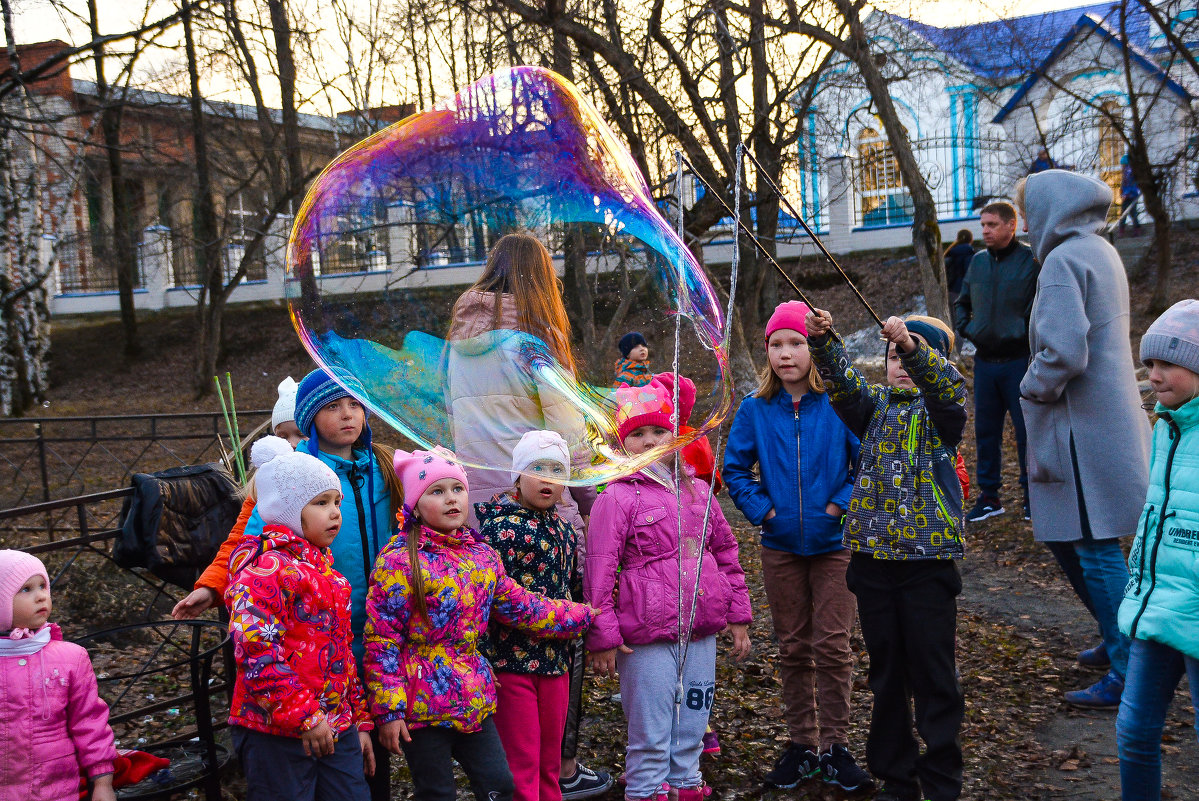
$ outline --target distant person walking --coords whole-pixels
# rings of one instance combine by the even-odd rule
[[[955,302],[960,293],[963,279],[971,260],[975,254],[973,244],[973,233],[968,229],[961,229],[957,234],[955,242],[947,248],[944,257],[947,286],[951,303]]]
[[[978,499],[965,519],[975,522],[1006,513],[1000,495],[1002,480],[1002,448],[1005,417],[1010,416],[1015,430],[1025,519],[1029,519],[1025,421],[1019,404],[1020,386],[1029,362],[1029,322],[1040,269],[1030,248],[1015,239],[1017,220],[1015,208],[1005,201],[985,205],[980,214],[985,249],[974,254],[966,271],[955,306],[955,326],[958,332],[975,345],[973,400],[975,405]]]
[[[1029,170],[1029,174],[1036,174],[1051,169],[1055,169],[1057,165],[1050,156],[1047,149],[1041,148],[1038,152],[1037,156],[1032,163]]]
[[[1122,168],[1121,185],[1121,215],[1119,227],[1120,236],[1124,236],[1127,222],[1130,216],[1134,226],[1133,236],[1141,236],[1141,225],[1139,217],[1139,204],[1142,193],[1136,181],[1128,155],[1121,157]]]
[[[1129,576],[1118,538],[1133,534],[1148,486],[1150,426],[1141,406],[1129,344],[1129,292],[1125,270],[1113,246],[1101,235],[1113,197],[1110,188],[1098,179],[1054,169],[1027,178],[1017,186],[1016,202],[1024,212],[1034,254],[1042,264],[1030,325],[1031,362],[1020,388],[1028,433],[1033,528],[1036,540],[1048,543],[1066,568],[1066,555],[1078,559],[1089,604],[1102,632],[1111,671],[1090,688],[1066,693],[1068,703],[1089,708],[1112,708],[1119,705],[1128,663],[1129,641],[1118,629],[1117,614]]]

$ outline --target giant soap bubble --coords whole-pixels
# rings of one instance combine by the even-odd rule
[[[336,158],[314,182],[297,215],[288,251],[287,297],[295,327],[310,354],[383,420],[422,447],[445,445],[470,466],[508,471],[511,449],[527,429],[552,428],[565,436],[574,455],[573,484],[593,484],[639,469],[663,453],[627,457],[618,446],[611,393],[611,350],[594,364],[575,366],[536,318],[517,321],[512,296],[504,295],[505,311],[495,314],[495,295],[460,298],[458,319],[451,319],[450,308],[482,273],[489,251],[504,233],[529,232],[550,249],[559,276],[567,249],[585,263],[588,289],[618,286],[637,318],[653,330],[654,371],[671,370],[674,315],[681,315],[688,374],[700,389],[692,424],[697,430],[674,443],[678,448],[722,422],[732,401],[727,356],[721,344],[724,317],[711,283],[659,210],[635,162],[592,105],[570,82],[547,70],[522,66],[497,72],[435,105],[367,138]],[[597,330],[603,335],[610,308],[597,308]]]

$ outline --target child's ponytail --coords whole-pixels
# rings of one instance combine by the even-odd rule
[[[412,517],[406,522],[407,548],[411,572],[411,583],[412,603],[416,613],[425,624],[431,627],[432,623],[428,613],[423,574],[419,558],[419,548],[421,532],[421,524],[418,518]]]

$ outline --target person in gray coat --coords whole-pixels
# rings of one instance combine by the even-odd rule
[[[1133,534],[1148,486],[1150,427],[1137,389],[1129,335],[1129,293],[1125,270],[1115,249],[1101,235],[1112,198],[1110,187],[1095,178],[1060,170],[1049,170],[1027,177],[1016,192],[1034,254],[1042,265],[1030,323],[1031,362],[1020,386],[1028,439],[1031,514],[1035,539],[1048,543],[1070,543],[1079,560],[1090,605],[1103,636],[1111,671],[1090,688],[1066,693],[1068,703],[1095,708],[1118,707],[1127,665],[1129,641],[1118,629],[1117,615],[1128,573],[1118,537]]]

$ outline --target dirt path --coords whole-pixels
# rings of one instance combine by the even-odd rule
[[[1101,675],[1081,668],[1074,662],[1077,652],[1100,641],[1095,623],[1060,574],[1047,551],[1039,556],[1037,546],[1025,542],[1022,547],[999,551],[993,544],[974,548],[962,564],[963,592],[960,601],[961,609],[1010,626],[1033,641],[1053,658],[1058,684],[1044,687],[1044,692],[1060,698],[1062,692],[1088,685]],[[1035,731],[1038,744],[1051,758],[1034,773],[1035,781],[1026,798],[1107,801],[1120,798],[1120,783],[1115,734],[1115,712],[1081,712],[1061,703],[1054,714]],[[1163,798],[1199,800],[1199,746],[1196,742],[1189,695],[1184,678],[1167,721],[1163,747]],[[989,541],[985,524],[971,531],[971,540],[977,544]],[[1009,531],[1020,524],[1015,521],[1003,521]]]

